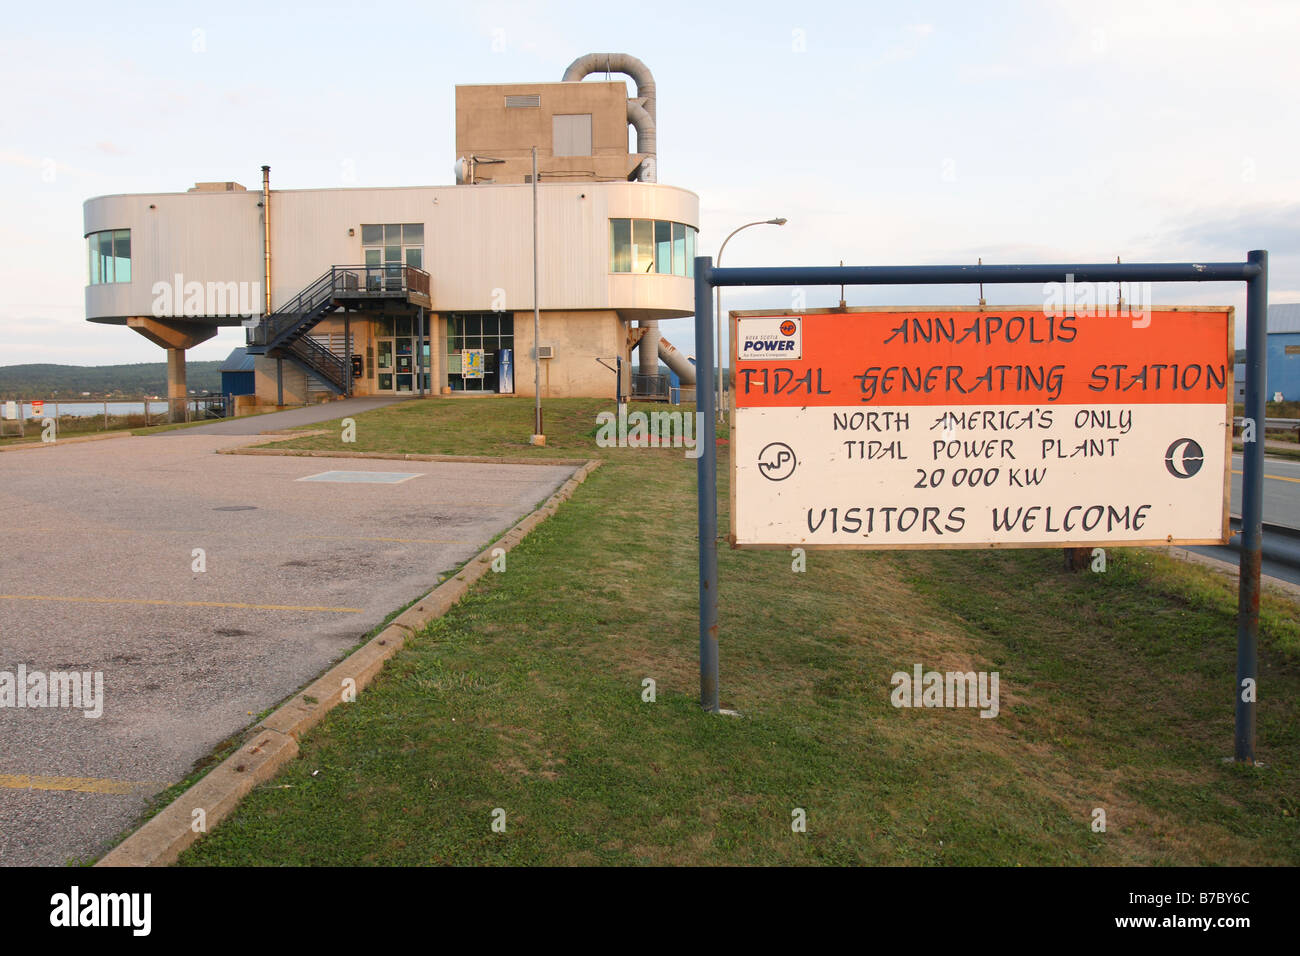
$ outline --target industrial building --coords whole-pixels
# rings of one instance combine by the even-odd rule
[[[185,352],[227,326],[246,326],[257,400],[265,404],[297,404],[332,395],[534,393],[533,350],[538,350],[543,397],[666,395],[667,378],[658,376],[661,357],[686,385],[694,384],[693,365],[659,335],[658,320],[692,315],[699,202],[694,192],[656,182],[656,100],[653,76],[642,62],[624,54],[593,54],[574,61],[558,83],[457,86],[455,185],[382,188],[276,189],[263,165],[261,190],[231,182],[199,183],[187,192],[104,196],[84,203],[84,226],[88,247],[87,320],[129,327],[167,350],[170,396],[185,396]],[[592,73],[630,75],[637,89],[630,98],[624,80],[580,82]],[[534,221],[541,335],[534,341]],[[636,151],[628,150],[628,125],[636,129]]]
[[[1268,309],[1267,328],[1267,396],[1270,400],[1280,393],[1283,401],[1300,401],[1300,303],[1270,305]]]

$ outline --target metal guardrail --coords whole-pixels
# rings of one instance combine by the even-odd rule
[[[207,393],[179,399],[155,398],[146,396],[110,399],[71,398],[67,399],[41,399],[29,398],[0,400],[0,437],[24,437],[27,427],[41,428],[46,420],[52,420],[56,426],[69,420],[80,421],[102,420],[102,429],[107,430],[114,426],[113,418],[122,420],[118,427],[139,427],[139,423],[131,423],[131,418],[142,418],[144,427],[165,423],[174,419],[188,422],[196,420],[227,417],[233,412],[231,396],[221,393]],[[114,411],[114,407],[127,406],[127,410]]]
[[[1300,529],[1294,529],[1286,526],[1264,523],[1262,527],[1262,539],[1261,548],[1262,558],[1293,568],[1300,568]],[[1230,518],[1231,536],[1226,546],[1239,553],[1242,549],[1241,532],[1241,518],[1233,514]]]
[[[1284,418],[1264,418],[1264,432],[1295,432],[1297,440],[1300,440],[1300,419]],[[1243,416],[1236,416],[1233,421],[1234,435],[1240,431],[1244,420]]]
[[[1265,429],[1272,429],[1300,428],[1300,419],[1294,418],[1265,418]],[[1240,427],[1245,419],[1241,415],[1234,417],[1234,426]]]

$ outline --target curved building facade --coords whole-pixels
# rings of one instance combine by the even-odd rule
[[[334,394],[509,392],[532,394],[532,348],[540,345],[544,395],[611,397],[629,392],[632,351],[641,343],[657,349],[657,320],[691,315],[699,197],[682,188],[634,180],[642,157],[627,152],[622,83],[569,83],[458,88],[458,133],[515,157],[519,138],[552,137],[538,152],[537,257],[541,339],[533,338],[533,187],[527,167],[472,152],[458,162],[457,186],[271,190],[267,168],[261,191],[230,183],[201,183],[189,192],[102,196],[84,203],[87,255],[86,318],[93,322],[127,325],[169,350],[183,383],[183,352],[225,326],[248,325],[260,401],[289,404]]]

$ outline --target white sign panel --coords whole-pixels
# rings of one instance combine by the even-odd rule
[[[741,358],[746,341],[762,341],[791,316],[737,317],[732,446],[732,542],[737,547],[951,548],[1226,542],[1231,410],[1231,310],[1157,310],[1142,327],[1127,316],[1051,315],[1040,309],[948,309],[808,313],[798,317],[799,359]]]

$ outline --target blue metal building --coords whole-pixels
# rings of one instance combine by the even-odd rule
[[[1267,364],[1267,399],[1272,400],[1279,391],[1285,401],[1300,401],[1300,303],[1270,305],[1268,309]]]
[[[254,356],[247,354],[246,349],[242,347],[234,348],[221,368],[221,393],[226,396],[255,394]]]

